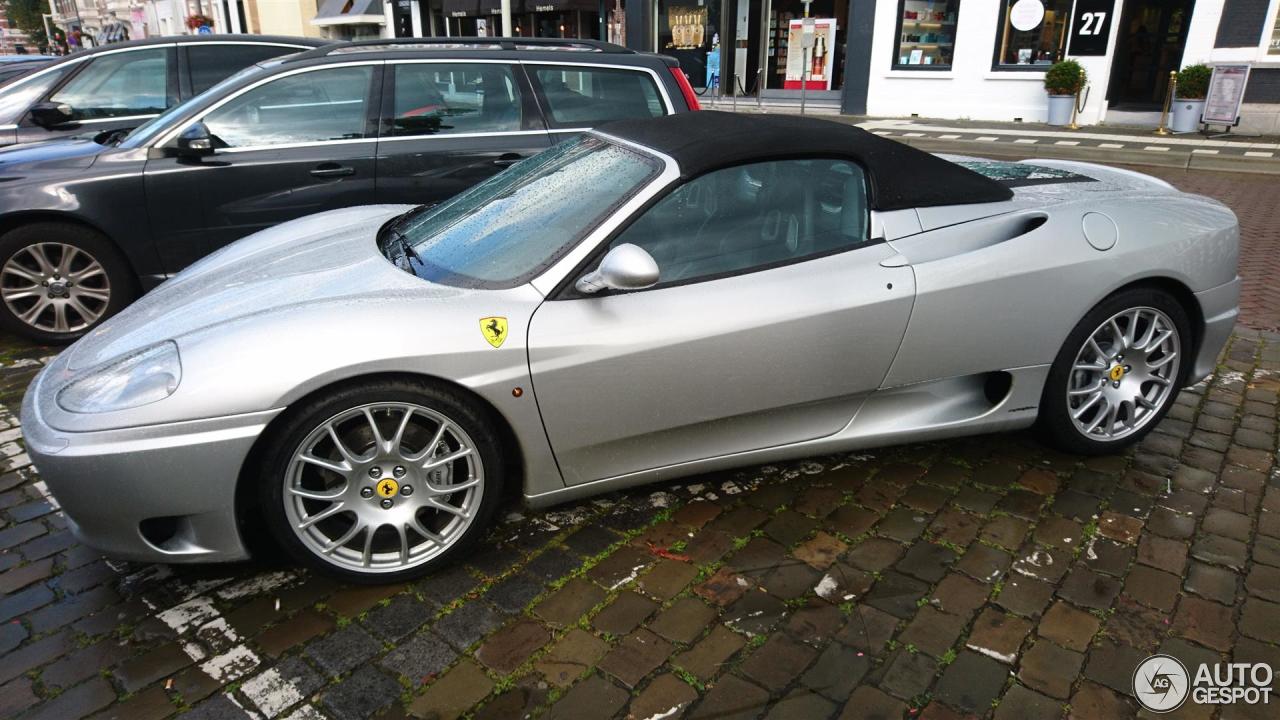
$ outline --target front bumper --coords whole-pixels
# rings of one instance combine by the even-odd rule
[[[171,563],[232,561],[246,558],[248,554],[236,526],[235,493],[238,476],[252,445],[279,410],[208,419],[96,432],[66,432],[52,428],[42,417],[40,404],[53,401],[52,395],[40,393],[41,373],[26,392],[20,417],[27,453],[68,517],[70,529],[80,541],[108,555],[122,559]],[[143,535],[141,523],[150,520],[152,540]]]
[[[1212,374],[1216,368],[1218,356],[1230,336],[1239,313],[1239,305],[1241,281],[1238,275],[1234,280],[1219,286],[1194,294],[1204,319],[1204,330],[1191,373],[1188,377],[1188,383],[1194,383]]]

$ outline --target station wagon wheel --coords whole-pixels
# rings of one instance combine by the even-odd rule
[[[0,319],[7,329],[43,342],[67,342],[80,336],[125,306],[136,294],[132,274],[116,249],[100,234],[88,228],[67,223],[41,222],[16,228],[0,236]]]
[[[421,396],[432,391],[426,389],[391,399],[387,393],[356,393],[323,405],[291,425],[294,437],[286,446],[288,457],[280,456],[268,501],[280,510],[271,526],[286,547],[305,561],[344,578],[372,582],[391,581],[421,575],[438,565],[481,532],[496,502],[500,482],[489,474],[503,472],[495,440],[485,416],[447,394],[437,398]]]
[[[1042,402],[1040,422],[1050,441],[1064,449],[1085,454],[1112,452],[1141,439],[1166,413],[1182,385],[1192,349],[1187,314],[1175,297],[1156,289],[1133,289],[1109,298],[1089,313],[1074,329],[1052,366]]]
[[[71,245],[57,242],[45,242],[23,247],[9,258],[0,269],[0,297],[11,312],[32,327],[46,332],[69,333],[80,331],[95,324],[105,313],[111,297],[110,282],[100,262],[90,254]]]

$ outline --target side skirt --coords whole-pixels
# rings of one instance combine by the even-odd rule
[[[1032,425],[1037,416],[1042,391],[1050,366],[1046,364],[950,378],[879,390],[868,398],[852,420],[841,430],[829,436],[802,442],[703,459],[579,484],[523,498],[529,506],[539,508],[589,497],[616,490],[732,468],[891,445],[1021,429]]]

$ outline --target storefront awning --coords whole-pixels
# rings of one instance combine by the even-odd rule
[[[382,7],[380,0],[324,0],[319,11],[310,24],[317,26],[325,26],[359,24],[385,24],[385,17],[381,11]]]
[[[482,16],[501,15],[501,0],[479,0],[479,5],[478,14]],[[510,8],[513,15],[527,12],[525,5],[533,0],[511,0]]]
[[[479,7],[479,0],[443,0],[442,5],[442,12],[447,17],[476,17],[480,16]]]
[[[524,12],[570,12],[574,11],[595,12],[600,12],[600,0],[524,0]]]
[[[599,12],[600,7],[599,0],[511,0],[511,11],[513,15],[536,12],[570,12],[574,11]],[[448,17],[481,17],[501,15],[501,0],[443,0],[442,7],[444,14]]]

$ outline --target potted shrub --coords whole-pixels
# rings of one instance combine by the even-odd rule
[[[1047,70],[1044,80],[1045,88],[1049,96],[1049,102],[1047,123],[1051,125],[1064,126],[1070,122],[1077,93],[1083,88],[1087,80],[1086,70],[1076,61],[1069,59],[1055,63]]]
[[[1184,68],[1177,73],[1177,81],[1172,113],[1171,129],[1176,133],[1194,132],[1199,129],[1212,72],[1212,68],[1203,64],[1195,64]]]

